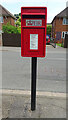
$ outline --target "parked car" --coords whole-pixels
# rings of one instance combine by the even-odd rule
[[[46,44],[50,44],[50,39],[48,35],[46,35]]]

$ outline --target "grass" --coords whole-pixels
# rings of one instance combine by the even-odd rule
[[[63,44],[60,43],[56,43],[57,46],[64,47]]]

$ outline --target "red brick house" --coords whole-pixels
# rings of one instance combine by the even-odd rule
[[[55,38],[56,42],[61,43],[62,43],[62,40],[63,42],[65,38],[65,34],[68,34],[68,7],[67,7],[57,15],[55,16],[52,22],[52,37]]]
[[[0,6],[0,46],[2,46],[2,26],[3,24],[7,24],[9,22],[11,25],[15,26],[15,22],[16,18],[5,8],[1,5]]]
[[[9,21],[11,25],[15,26],[15,22],[16,18],[5,8],[1,5],[0,4],[0,9],[1,13],[0,18],[0,31],[2,29],[2,25],[5,24],[7,24]]]

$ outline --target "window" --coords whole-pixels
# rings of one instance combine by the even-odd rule
[[[3,33],[2,29],[1,31],[0,29],[0,34]]]
[[[68,25],[68,19],[66,19],[66,25]]]
[[[15,24],[16,22],[18,20],[15,20]]]
[[[63,25],[68,25],[68,19],[67,18],[63,18]]]
[[[66,23],[66,18],[63,18],[63,25],[67,24]]]
[[[0,16],[0,23],[3,23],[3,18],[4,17]]]
[[[65,39],[65,34],[68,34],[68,32],[64,31],[63,33],[62,31],[62,38]]]

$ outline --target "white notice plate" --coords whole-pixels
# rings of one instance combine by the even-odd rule
[[[38,34],[30,34],[30,49],[34,49],[35,50],[36,49],[37,51],[38,47]]]
[[[26,20],[26,26],[42,26],[42,20]]]

